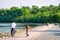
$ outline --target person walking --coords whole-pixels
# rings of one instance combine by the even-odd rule
[[[30,26],[26,24],[25,28],[26,30],[26,36],[29,36],[28,31],[29,27]]]
[[[13,37],[15,32],[16,23],[14,22],[12,23],[11,32],[11,37]]]

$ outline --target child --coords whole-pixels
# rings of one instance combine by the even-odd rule
[[[26,36],[29,36],[28,32],[29,26],[30,25],[26,25],[25,27],[26,31]]]

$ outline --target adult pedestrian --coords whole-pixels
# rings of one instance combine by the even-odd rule
[[[16,23],[14,22],[12,23],[11,32],[11,37],[13,37],[15,33],[15,31]]]

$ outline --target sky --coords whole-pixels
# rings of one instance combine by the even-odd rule
[[[59,3],[60,5],[60,0],[0,0],[0,8],[9,8],[14,6],[18,7],[27,6],[32,7],[32,5],[35,5],[39,7],[45,6],[54,5],[58,6]]]

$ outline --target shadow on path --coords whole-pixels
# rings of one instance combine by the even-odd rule
[[[46,35],[56,36],[60,36],[60,30],[32,30],[29,32],[43,32],[48,34]]]
[[[60,30],[32,30],[29,32],[60,32]]]

